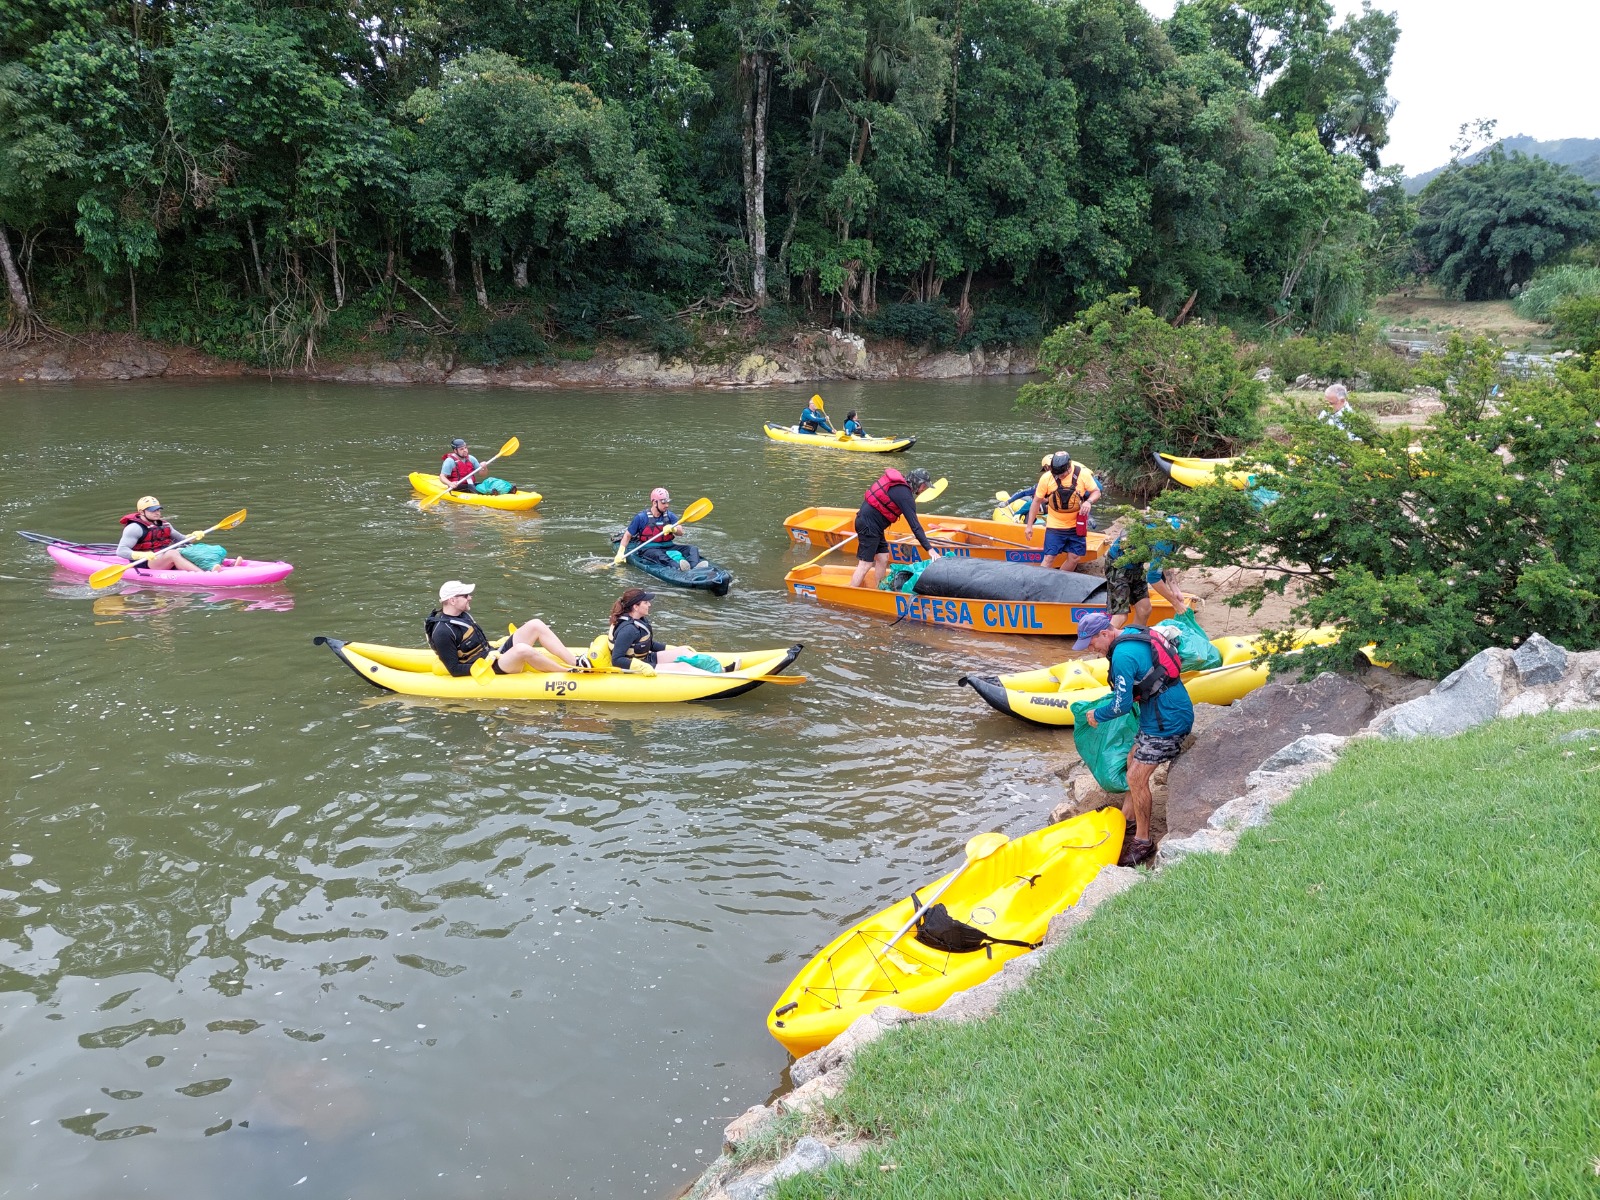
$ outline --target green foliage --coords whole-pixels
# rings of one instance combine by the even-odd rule
[[[996,304],[991,304],[979,309],[974,316],[971,328],[958,341],[957,348],[964,353],[979,347],[990,349],[1008,346],[1029,345],[1036,343],[1040,335],[1040,321],[1037,313],[1025,308]]]
[[[1418,370],[1446,385],[1447,410],[1425,431],[1383,432],[1356,413],[1347,419],[1357,439],[1314,419],[1290,423],[1288,445],[1266,445],[1246,461],[1273,467],[1276,501],[1264,506],[1231,487],[1207,487],[1171,497],[1172,509],[1189,517],[1180,536],[1210,565],[1245,566],[1261,572],[1262,582],[1241,596],[1249,604],[1296,581],[1300,586],[1291,617],[1294,625],[1336,625],[1346,646],[1376,643],[1378,657],[1409,673],[1438,678],[1487,645],[1510,645],[1536,631],[1576,650],[1600,646],[1600,524],[1593,521],[1594,497],[1600,493],[1600,374],[1564,366],[1556,375],[1515,382],[1500,375],[1498,350],[1481,338],[1470,344],[1456,337],[1442,356]],[[1306,663],[1337,662],[1346,652],[1307,650]],[[1493,416],[1487,403],[1497,382],[1501,389]]]
[[[1153,465],[1153,455],[1159,451],[1198,456],[1228,455],[1261,435],[1259,413],[1266,397],[1264,385],[1252,377],[1256,364],[1228,330],[1197,324],[1174,327],[1138,303],[1138,293],[1117,294],[1091,307],[1081,318],[1050,333],[1041,347],[1039,366],[1051,378],[1024,386],[1018,402],[1040,408],[1087,431],[1092,441],[1095,471],[1121,489],[1144,499],[1159,490],[1164,476]]]
[[[1518,314],[1533,320],[1550,321],[1559,302],[1574,297],[1600,297],[1600,267],[1567,263],[1541,270],[1522,290],[1512,303]]]
[[[1600,205],[1591,186],[1569,168],[1518,154],[1508,156],[1496,149],[1472,164],[1454,163],[1426,186],[1419,199],[1414,238],[1435,279],[1449,295],[1469,300],[1505,298],[1514,286],[1528,283],[1535,271],[1600,230]]]
[[[486,365],[497,365],[507,360],[531,358],[545,354],[548,346],[523,316],[509,316],[490,321],[482,329],[463,333],[456,340],[458,352],[465,362]]]
[[[892,303],[883,306],[874,317],[865,323],[868,330],[880,337],[898,339],[914,346],[923,346],[942,350],[956,341],[957,323],[955,315],[943,303]]]
[[[1554,338],[1558,347],[1575,351],[1594,364],[1596,355],[1600,353],[1600,294],[1593,295],[1570,296],[1556,303],[1552,312]]]
[[[1360,380],[1368,391],[1397,391],[1411,385],[1413,372],[1405,358],[1385,343],[1375,330],[1368,328],[1356,334],[1316,337],[1303,335],[1287,338],[1267,348],[1266,355],[1277,378],[1286,386],[1305,374],[1326,381],[1341,381],[1351,385]]]

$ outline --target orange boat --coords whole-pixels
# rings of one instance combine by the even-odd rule
[[[1021,524],[984,519],[919,513],[919,520],[937,549],[962,557],[1038,565],[1043,559],[1044,525],[1040,522],[1027,537]],[[810,506],[786,518],[785,525],[793,542],[822,549],[836,545],[854,535],[855,509]],[[891,561],[916,562],[924,556],[903,517],[889,527]],[[1081,562],[1100,557],[1109,539],[1105,534],[1091,532],[1086,535],[1087,551]]]
[[[1073,579],[1089,581],[1100,586],[1083,585],[1087,596],[1082,603],[1023,600],[986,599],[886,591],[869,586],[851,587],[851,565],[808,564],[791,570],[784,579],[789,591],[798,598],[857,609],[895,620],[907,620],[945,627],[997,634],[1047,636],[1075,636],[1079,620],[1091,613],[1107,611],[1104,581],[1092,576],[1072,575]],[[1152,622],[1174,615],[1170,604],[1163,597],[1152,594]]]

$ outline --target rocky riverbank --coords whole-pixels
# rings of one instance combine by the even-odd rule
[[[487,366],[434,358],[395,360],[371,357],[323,360],[307,368],[267,370],[200,353],[192,348],[158,343],[125,335],[98,335],[43,341],[0,352],[0,383],[251,376],[334,382],[526,388],[588,387],[757,387],[834,380],[944,379],[1028,374],[1036,368],[1034,352],[1019,348],[932,353],[894,341],[868,343],[862,336],[835,328],[800,331],[780,345],[750,347],[747,351],[706,362],[660,355],[624,345],[600,345],[590,357]]]

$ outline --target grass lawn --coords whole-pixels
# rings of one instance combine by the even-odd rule
[[[1478,301],[1457,301],[1441,296],[1435,287],[1416,288],[1411,294],[1396,293],[1380,297],[1374,304],[1374,311],[1388,332],[1396,336],[1427,338],[1457,330],[1469,338],[1480,333],[1499,338],[1514,347],[1548,338],[1549,326],[1522,317],[1504,300]]]
[[[1600,725],[1594,712],[1495,723],[1450,741],[1356,744],[1334,771],[1310,784],[1230,856],[1193,858],[1109,904],[986,1023],[913,1027],[863,1052],[833,1112],[847,1124],[894,1141],[850,1168],[785,1181],[780,1197],[1014,1198],[1019,1197],[1600,1197],[1600,736],[1561,743],[1561,732]]]

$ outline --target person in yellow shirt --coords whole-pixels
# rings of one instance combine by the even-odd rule
[[[1038,516],[1044,514],[1046,518],[1043,567],[1072,571],[1086,552],[1087,520],[1092,504],[1103,495],[1093,474],[1084,464],[1074,462],[1070,454],[1062,450],[1052,457],[1047,472],[1041,473],[1025,524],[1025,535],[1031,538],[1031,530]]]

